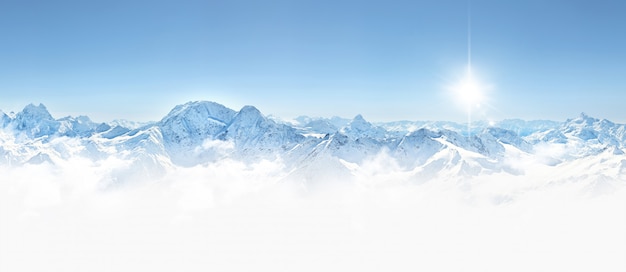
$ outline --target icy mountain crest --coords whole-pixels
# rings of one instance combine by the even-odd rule
[[[358,114],[345,126],[341,128],[340,132],[346,135],[351,139],[355,140],[361,138],[370,138],[378,140],[384,139],[386,135],[386,131],[380,127],[376,127],[369,122],[364,119],[362,115]]]
[[[95,124],[87,116],[67,117],[55,120],[43,105],[29,105],[13,116],[0,112],[4,135],[16,135],[15,140],[9,137],[0,141],[0,162],[16,162],[20,163],[53,162],[72,155],[66,150],[73,145],[85,156],[97,160],[111,155],[133,160],[146,169],[159,170],[173,165],[190,166],[206,163],[227,157],[250,162],[266,159],[281,158],[289,168],[305,168],[309,171],[325,171],[314,167],[331,165],[333,169],[353,168],[382,154],[402,168],[425,177],[446,173],[450,175],[471,175],[502,172],[517,173],[505,163],[513,156],[534,156],[536,144],[546,144],[576,151],[546,159],[552,165],[583,157],[609,153],[621,157],[626,141],[626,126],[583,115],[565,122],[508,120],[500,122],[504,127],[484,125],[474,128],[470,138],[464,133],[464,125],[447,122],[415,122],[405,121],[373,125],[359,114],[351,120],[338,118],[332,119],[300,117],[295,124],[277,121],[264,115],[254,106],[246,106],[236,111],[214,102],[196,101],[176,106],[160,121],[133,128],[112,124]],[[521,137],[518,131],[531,134]]]
[[[96,133],[102,132],[105,130],[97,131],[98,128],[102,129],[101,124],[97,124],[92,121],[86,116],[73,117],[69,116],[55,120],[43,104],[35,105],[30,103],[21,111],[16,114],[14,118],[7,115],[1,117],[2,127],[9,127],[27,139],[33,139],[45,137],[89,137]]]
[[[54,120],[53,118],[45,106],[45,105],[41,104],[41,103],[37,106],[31,103],[26,106],[23,110],[16,115],[16,119],[21,121],[28,120]]]
[[[597,119],[589,116],[582,112],[578,118],[568,120],[559,127],[553,130],[559,133],[552,133],[551,136],[565,138],[563,142],[575,140],[590,143],[598,143],[602,145],[611,146],[622,148],[626,147],[626,125],[622,124],[616,124],[605,119]],[[542,140],[553,140],[549,138]]]
[[[0,128],[4,128],[11,120],[11,117],[0,110]]]
[[[196,101],[177,106],[157,124],[163,132],[163,138],[169,144],[176,146],[189,148],[199,145],[206,139],[212,139],[218,134],[222,132],[235,116],[236,112],[221,105],[213,102],[200,101]]]
[[[51,135],[58,131],[61,123],[56,122],[43,104],[36,106],[33,104],[29,104],[20,112],[16,114],[15,118],[12,122],[16,130],[24,132],[28,137],[34,138]]]
[[[224,132],[218,137],[223,140],[233,141],[236,147],[249,150],[251,149],[264,150],[270,152],[290,149],[304,139],[304,135],[298,134],[294,128],[284,124],[279,124],[263,116],[259,110],[252,106],[244,106],[235,116]]]

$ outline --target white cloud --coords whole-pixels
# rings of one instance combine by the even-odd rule
[[[0,271],[624,271],[626,251],[626,192],[623,180],[607,194],[590,195],[585,192],[587,180],[549,183],[543,169],[516,176],[501,173],[462,181],[434,180],[423,183],[412,182],[411,175],[381,155],[364,163],[357,169],[354,183],[348,186],[330,186],[304,195],[297,184],[282,180],[287,174],[281,161],[263,161],[250,165],[231,160],[222,160],[208,165],[170,169],[161,179],[140,181],[115,187],[100,186],[116,169],[131,167],[129,162],[113,158],[94,163],[77,159],[62,162],[54,166],[47,164],[0,168]]]

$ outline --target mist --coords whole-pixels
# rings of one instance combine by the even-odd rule
[[[418,180],[380,155],[353,169],[351,180],[334,180],[325,175],[323,180],[300,181],[286,178],[291,174],[280,160],[247,164],[229,159],[192,167],[171,167],[160,177],[139,179],[129,183],[114,183],[114,175],[127,172],[131,162],[113,158],[96,162],[74,158],[55,164],[0,166],[0,271],[522,271],[624,271],[626,267],[626,193],[623,181],[614,182],[604,190],[597,190],[595,177],[554,181],[545,170],[526,164],[524,174],[518,176],[501,173],[456,179],[437,178]]]

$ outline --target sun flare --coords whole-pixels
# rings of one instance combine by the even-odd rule
[[[480,108],[487,102],[488,98],[486,95],[491,88],[491,86],[486,84],[482,81],[473,73],[470,65],[468,65],[464,75],[457,80],[454,84],[449,87],[451,94],[460,106],[465,109],[467,116],[467,135],[471,136],[471,130],[472,112],[476,109]]]
[[[486,91],[487,87],[476,78],[472,73],[470,69],[468,69],[464,77],[457,83],[452,87],[453,92],[455,97],[463,104],[469,107],[478,106],[482,103],[485,98],[484,92]]]

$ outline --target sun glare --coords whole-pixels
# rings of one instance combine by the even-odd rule
[[[461,105],[466,111],[468,128],[467,131],[467,135],[471,136],[471,131],[472,111],[483,106],[487,99],[486,94],[490,89],[490,86],[479,80],[472,71],[471,66],[468,65],[464,75],[454,84],[449,87],[451,94],[460,106]]]
[[[454,95],[460,102],[469,107],[479,106],[484,99],[484,92],[486,88],[483,84],[474,77],[470,69],[468,69],[465,76],[455,85],[452,88]]]

